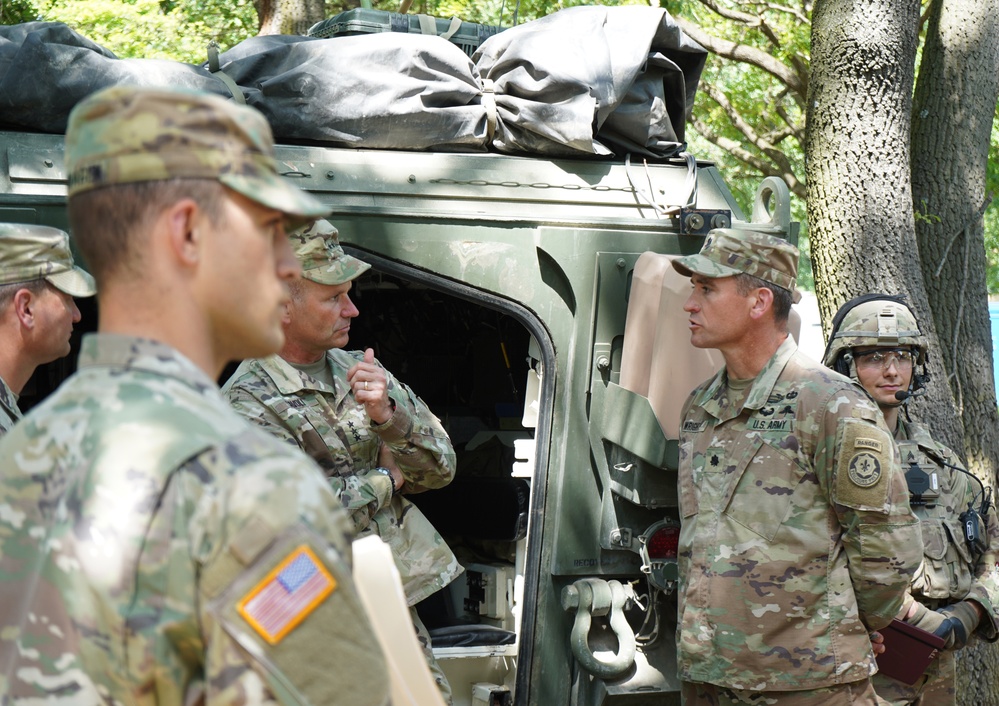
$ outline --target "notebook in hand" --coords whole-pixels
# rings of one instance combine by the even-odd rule
[[[945,640],[929,632],[896,619],[879,631],[884,637],[885,652],[877,656],[876,660],[880,673],[912,686],[920,678],[945,644]]]

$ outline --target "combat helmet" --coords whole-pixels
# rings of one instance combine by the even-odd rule
[[[827,366],[859,382],[853,352],[854,347],[872,346],[895,347],[911,346],[916,352],[913,375],[909,387],[910,395],[925,386],[929,378],[926,366],[928,360],[927,343],[920,330],[914,315],[902,296],[873,293],[854,298],[841,306],[834,317],[828,343],[822,361]],[[916,373],[915,366],[922,366],[922,373]]]

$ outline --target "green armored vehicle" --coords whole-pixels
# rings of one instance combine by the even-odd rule
[[[375,149],[329,146],[312,139],[285,139],[276,152],[285,176],[329,204],[344,247],[374,267],[354,285],[361,316],[352,323],[350,348],[373,347],[379,360],[415,390],[443,421],[458,452],[458,476],[451,486],[412,497],[454,548],[467,571],[452,584],[418,606],[459,706],[600,706],[679,703],[675,653],[677,510],[676,474],[679,410],[689,391],[722,363],[716,352],[692,349],[682,306],[691,285],[668,265],[671,258],[696,252],[711,227],[753,228],[794,239],[787,187],[777,178],[763,180],[749,215],[739,209],[716,167],[679,152],[637,160],[607,149],[608,154],[523,156],[525,152]],[[67,229],[62,135],[19,128],[0,131],[0,221],[40,223]],[[72,356],[39,369],[22,396],[25,408],[50,393],[75,367]],[[74,338],[97,327],[93,304],[88,299]]]

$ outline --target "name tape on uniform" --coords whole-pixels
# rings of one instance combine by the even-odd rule
[[[299,624],[336,588],[337,582],[307,545],[301,545],[293,551],[237,604],[238,613],[270,644],[276,645]]]

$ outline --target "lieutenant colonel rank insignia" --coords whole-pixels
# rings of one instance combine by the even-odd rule
[[[237,610],[248,623],[271,645],[276,645],[311,613],[336,587],[336,581],[308,546],[302,544],[290,554],[237,604]]]

